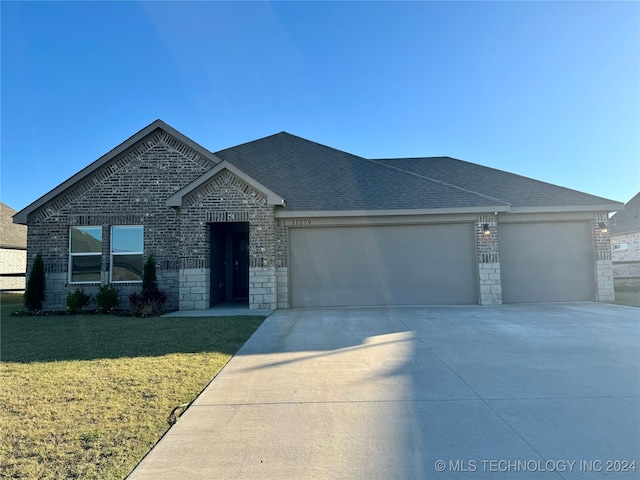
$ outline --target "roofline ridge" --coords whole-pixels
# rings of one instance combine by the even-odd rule
[[[621,202],[571,188],[535,178],[501,169],[472,162],[449,156],[440,156],[438,157],[413,157],[401,158],[379,159],[383,161],[404,160],[415,160],[428,159],[445,158],[486,169],[492,170],[501,173],[548,185],[568,191],[590,196],[596,198],[618,204],[625,204]]]
[[[381,161],[375,160],[368,160],[382,166],[409,174],[432,182],[438,184],[454,188],[458,190],[473,194],[477,196],[495,201],[500,204],[505,205],[511,207],[511,203],[486,195],[452,184],[431,178],[427,176],[412,172],[396,166],[389,165]],[[431,157],[434,158],[445,158],[443,157]],[[422,157],[416,157],[418,159]],[[428,156],[423,158],[429,158]]]
[[[281,136],[285,136],[292,137],[298,140],[321,147],[325,149],[340,153],[361,160],[368,160],[367,158],[333,147],[296,135],[286,131],[282,131],[277,133],[265,136],[258,139],[246,142],[213,152],[215,156],[216,155],[221,152],[231,150],[268,139],[274,137]]]

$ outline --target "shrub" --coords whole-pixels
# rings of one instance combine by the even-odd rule
[[[84,293],[82,289],[78,288],[73,292],[68,294],[67,299],[67,310],[73,313],[77,313],[83,310],[87,306],[88,306],[91,300],[91,296]]]
[[[167,293],[157,288],[144,290],[140,293],[136,292],[130,294],[129,298],[131,306],[131,311],[132,315],[146,317],[160,315],[167,299]]]
[[[96,303],[99,311],[103,313],[108,313],[113,311],[118,305],[118,295],[119,291],[114,287],[110,285],[101,286],[96,296]]]
[[[142,290],[140,293],[136,292],[130,294],[129,298],[131,306],[131,311],[132,315],[145,317],[152,316],[156,316],[160,315],[167,300],[167,295],[165,291],[159,289],[157,285],[156,263],[154,255],[150,254],[145,261],[143,268]]]
[[[33,310],[41,310],[45,294],[45,279],[44,264],[42,255],[39,251],[34,260],[34,262],[30,271],[26,287],[24,300],[25,302],[25,308]]]
[[[154,254],[150,254],[145,261],[143,268],[142,289],[143,291],[148,290],[153,290],[157,289],[157,284],[156,263],[155,259]]]

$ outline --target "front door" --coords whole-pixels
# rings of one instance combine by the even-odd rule
[[[248,302],[249,294],[248,268],[249,264],[248,245],[248,231],[233,231],[232,236],[233,277],[233,283],[232,296],[234,301],[244,301]]]
[[[210,298],[212,306],[223,303],[234,302],[248,303],[249,295],[249,226],[247,222],[230,222],[226,223],[212,223],[210,228],[211,276]]]

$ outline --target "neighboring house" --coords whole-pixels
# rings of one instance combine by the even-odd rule
[[[615,287],[640,288],[640,193],[638,193],[626,204],[624,210],[618,212],[610,218],[610,232],[612,248],[613,270]]]
[[[158,119],[17,214],[13,221],[28,226],[28,255],[30,262],[38,251],[43,254],[47,276],[46,308],[62,308],[68,292],[80,286],[93,295],[100,284],[114,283],[123,295],[140,288],[143,259],[153,252],[158,264],[158,285],[168,291],[170,309],[205,309],[217,304],[235,301],[247,303],[251,308],[429,304],[489,304],[561,301],[610,301],[614,300],[608,214],[624,207],[621,203],[448,157],[370,160],[324,146],[284,132],[212,153]]]
[[[0,203],[0,291],[5,292],[19,292],[24,291],[25,285],[27,234],[27,229],[25,226],[13,223],[12,218],[16,211],[3,203]]]

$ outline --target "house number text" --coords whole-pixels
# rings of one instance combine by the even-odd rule
[[[282,220],[284,226],[307,226],[312,224],[311,219],[307,218],[303,218],[299,219],[286,219]]]

